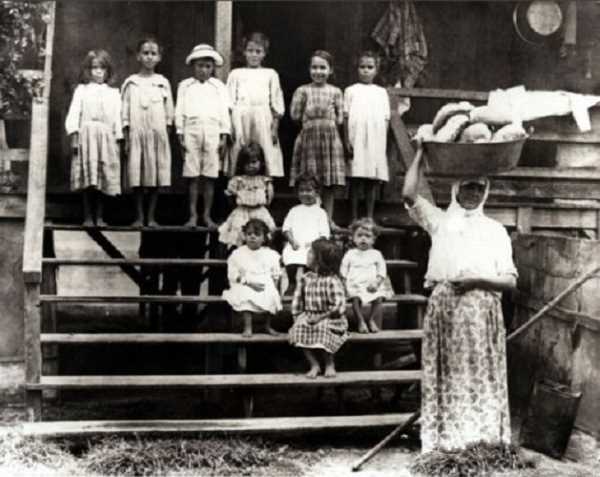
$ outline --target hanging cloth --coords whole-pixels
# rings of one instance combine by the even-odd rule
[[[413,0],[391,0],[387,10],[375,27],[371,35],[374,40],[382,47],[388,60],[394,65],[396,83],[402,81],[405,87],[413,87],[426,65],[428,54],[428,47],[422,24]]]

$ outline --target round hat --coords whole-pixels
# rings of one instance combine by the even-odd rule
[[[188,65],[194,60],[201,58],[212,58],[215,62],[215,66],[222,66],[224,61],[222,56],[209,44],[199,44],[194,47],[192,51],[186,58],[185,63]]]
[[[518,2],[515,7],[513,13],[513,22],[517,35],[525,42],[534,45],[540,45],[556,37],[562,31],[564,15],[561,6],[558,1],[548,0],[535,0],[530,2]]]

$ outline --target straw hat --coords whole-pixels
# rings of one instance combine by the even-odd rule
[[[185,62],[188,65],[194,60],[202,58],[212,58],[215,62],[215,66],[222,66],[224,61],[222,56],[210,45],[206,44],[199,44],[194,47],[192,51],[187,57]]]

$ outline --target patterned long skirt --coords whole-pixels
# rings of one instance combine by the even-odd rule
[[[429,301],[424,321],[424,336],[422,352],[423,369],[421,433],[422,451],[462,449],[471,443],[484,442],[495,444],[509,444],[511,432],[507,388],[505,331],[499,294],[482,290],[472,290],[461,295],[456,294],[452,285],[446,282],[435,287]]]
[[[290,185],[294,186],[297,177],[306,172],[314,174],[319,180],[322,186],[345,185],[346,177],[346,167],[343,146],[335,122],[331,120],[319,119],[306,121],[295,142],[290,173]]]

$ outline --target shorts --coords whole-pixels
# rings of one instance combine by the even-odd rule
[[[219,148],[220,134],[218,126],[210,124],[194,124],[193,126],[187,127],[184,133],[184,142],[186,147],[186,151],[183,169],[182,177],[197,177],[202,176],[216,179],[219,175],[220,162],[219,155]]]

